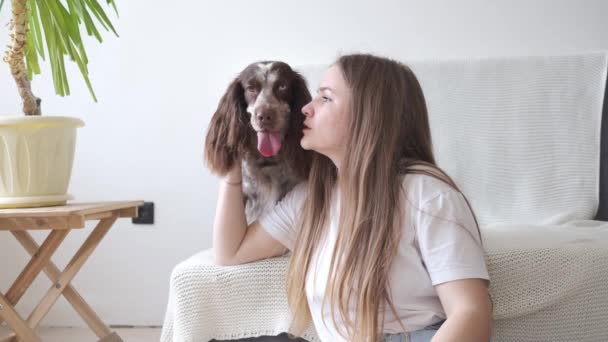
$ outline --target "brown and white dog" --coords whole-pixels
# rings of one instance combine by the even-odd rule
[[[243,188],[246,204],[246,214],[248,223],[255,221],[265,211],[275,204],[298,183],[306,179],[310,170],[311,153],[300,147],[304,117],[300,109],[311,100],[305,79],[287,64],[279,61],[263,61],[250,64],[232,82],[221,99],[217,109],[211,120],[205,142],[205,158],[211,171],[223,176],[241,159],[243,175]]]

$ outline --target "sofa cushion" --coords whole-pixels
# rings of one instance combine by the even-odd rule
[[[502,341],[603,341],[608,340],[608,328],[603,322],[608,322],[608,232],[608,223],[596,221],[574,221],[564,225],[533,226],[525,225],[506,225],[487,227],[482,231],[484,244],[488,257],[487,263],[491,281],[490,293],[495,304],[493,314],[495,320],[494,335]]]

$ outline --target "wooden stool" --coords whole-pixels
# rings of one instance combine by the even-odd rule
[[[62,294],[98,337],[104,342],[123,341],[120,337],[106,326],[70,283],[117,219],[121,217],[137,217],[137,206],[143,205],[143,201],[119,201],[121,202],[72,203],[61,206],[37,208],[0,209],[0,230],[9,230],[32,257],[5,295],[0,292],[0,324],[5,320],[14,333],[9,336],[0,337],[0,342],[16,341],[35,342],[41,341],[34,331],[38,325]],[[72,228],[84,228],[86,220],[100,220],[97,225],[72,258],[62,272],[51,262],[51,258]],[[22,319],[15,310],[15,306],[41,271],[44,271],[53,284],[26,320]],[[39,246],[27,231],[30,230],[51,230],[44,242]]]

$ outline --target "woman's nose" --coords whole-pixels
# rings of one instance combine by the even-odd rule
[[[306,116],[311,116],[312,114],[312,101],[302,107],[302,113]]]

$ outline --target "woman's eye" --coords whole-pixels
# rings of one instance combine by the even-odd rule
[[[328,102],[332,100],[328,97],[324,96],[322,96],[322,102]]]

